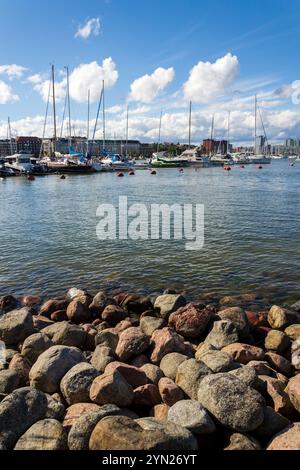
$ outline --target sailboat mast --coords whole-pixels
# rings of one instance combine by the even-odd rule
[[[106,142],[105,143],[106,135],[106,131],[105,114],[105,83],[103,79],[103,150],[105,150]]]
[[[228,113],[228,125],[227,140],[227,156],[229,153],[229,147],[230,131],[230,110]]]
[[[192,103],[190,100],[189,115],[189,149],[191,146],[191,130],[192,114]]]
[[[53,149],[53,153],[55,153],[56,149],[57,134],[56,121],[56,111],[55,92],[55,78],[54,65],[52,65],[52,88],[53,106],[53,110],[54,128],[54,134]]]
[[[161,110],[160,117],[159,126],[158,137],[157,152],[159,152],[160,143],[161,137],[161,133],[162,117],[162,112]]]
[[[254,155],[258,154],[257,153],[256,145],[257,139],[257,95],[255,95],[255,125],[254,142]]]
[[[11,155],[13,155],[13,146],[12,141],[11,128],[10,117],[8,117],[8,128],[10,143],[10,147]]]
[[[71,117],[70,100],[70,95],[69,78],[69,69],[68,67],[64,67],[66,68],[67,78],[67,86],[68,112],[69,130],[69,154],[71,150],[71,133],[72,135],[71,126]]]
[[[128,141],[129,125],[129,107],[127,104],[127,108],[126,123],[126,144],[125,148],[126,158],[128,157]]]
[[[89,140],[90,122],[90,88],[88,91],[88,104],[87,121],[87,141],[86,156],[90,155],[89,154]]]
[[[211,146],[210,155],[212,155],[213,151],[213,146],[214,130],[214,115],[212,115],[211,128]]]

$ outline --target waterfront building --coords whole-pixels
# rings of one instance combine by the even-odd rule
[[[17,152],[24,152],[32,154],[36,156],[38,156],[40,152],[41,143],[41,139],[37,137],[29,136],[20,136],[16,138],[16,142]]]
[[[41,143],[41,139],[37,137],[25,136],[20,136],[20,137],[9,139],[4,139],[0,140],[0,156],[7,156],[16,153],[20,152],[24,152],[38,156],[40,152]]]

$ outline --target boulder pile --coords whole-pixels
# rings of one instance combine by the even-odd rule
[[[93,296],[84,290],[72,287],[63,298],[44,301],[32,295],[19,299],[12,295],[0,297],[0,450],[7,450],[203,450],[300,450],[300,302],[291,305],[261,305],[253,294],[221,298],[213,294],[202,295],[196,302],[189,303],[182,294],[169,291],[153,298],[122,293],[113,296],[102,291]]]

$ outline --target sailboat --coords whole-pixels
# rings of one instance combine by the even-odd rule
[[[130,171],[134,170],[135,166],[134,162],[129,161],[128,150],[128,145],[129,123],[129,108],[127,105],[126,118],[126,134],[125,153],[124,157],[121,155],[112,151],[106,150],[104,145],[103,152],[102,152],[104,156],[101,160],[101,162],[115,171]],[[105,116],[104,121],[105,123]],[[105,143],[105,136],[104,141]]]
[[[49,171],[61,173],[86,173],[94,171],[92,167],[83,154],[75,152],[72,147],[71,128],[70,96],[69,89],[69,70],[66,66],[67,76],[67,88],[66,103],[68,103],[69,141],[69,154],[62,154],[56,151],[57,139],[56,105],[55,94],[55,74],[54,65],[51,66],[51,81],[49,89],[47,108],[46,110],[45,125],[47,117],[49,101],[50,101],[50,88],[52,87],[53,118],[54,126],[54,134],[52,152],[52,156],[41,159],[41,163],[46,165]]]
[[[257,99],[257,95],[255,95],[255,123],[254,144],[254,154],[249,156],[250,163],[257,164],[270,164],[271,162],[271,157],[267,157],[266,155],[261,154],[257,154],[257,112],[258,108]],[[261,114],[260,114],[261,122],[264,132],[266,138],[266,134],[264,125]]]
[[[161,135],[162,117],[163,115],[161,110],[160,116],[158,132],[157,151],[153,153],[151,158],[149,162],[150,166],[154,168],[176,168],[184,166],[187,166],[187,161],[183,160],[178,160],[175,158],[170,157],[169,153],[166,151],[160,151]]]
[[[227,146],[227,150],[225,155],[220,152],[220,144],[219,146],[217,154],[211,156],[210,159],[211,164],[220,166],[225,165],[229,165],[233,164],[233,160],[229,152],[229,144],[230,124],[230,113],[228,113],[228,127]],[[213,134],[213,127],[214,119],[212,122],[212,136]],[[213,139],[214,138],[210,139],[213,140]]]
[[[8,118],[8,129],[10,141],[10,145],[11,155],[5,157],[4,162],[2,174],[6,168],[7,174],[11,174],[12,171],[17,174],[28,173],[32,173],[34,166],[31,161],[33,155],[25,152],[14,152],[14,148],[12,138],[11,131],[10,118]]]
[[[196,147],[192,148],[191,145],[191,136],[192,114],[192,103],[190,100],[189,109],[189,128],[188,145],[188,149],[182,152],[180,156],[174,158],[174,160],[181,161],[185,162],[188,166],[195,167],[204,167],[209,166],[209,157],[202,155],[200,147]]]

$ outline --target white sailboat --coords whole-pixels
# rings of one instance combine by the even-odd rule
[[[229,145],[230,125],[230,113],[228,113],[228,128],[227,145],[226,154],[222,154],[220,150],[220,144],[219,146],[217,154],[211,156],[210,158],[210,162],[212,165],[216,165],[220,166],[225,165],[232,165],[234,162],[229,152]],[[214,117],[212,120],[212,135],[211,140],[213,140],[214,121]]]
[[[255,123],[254,144],[254,154],[250,156],[249,157],[250,163],[257,164],[270,164],[271,162],[271,157],[267,157],[266,155],[257,153],[257,112],[258,108],[257,101],[257,95],[255,95]],[[265,129],[263,123],[261,114],[260,114],[262,126],[264,131],[265,137],[266,137]]]
[[[174,158],[175,161],[180,161],[185,163],[189,166],[196,167],[204,167],[209,165],[209,157],[201,154],[201,149],[198,147],[191,148],[191,136],[192,114],[192,103],[190,100],[189,111],[189,121],[188,144],[188,149],[182,152],[180,156]]]

